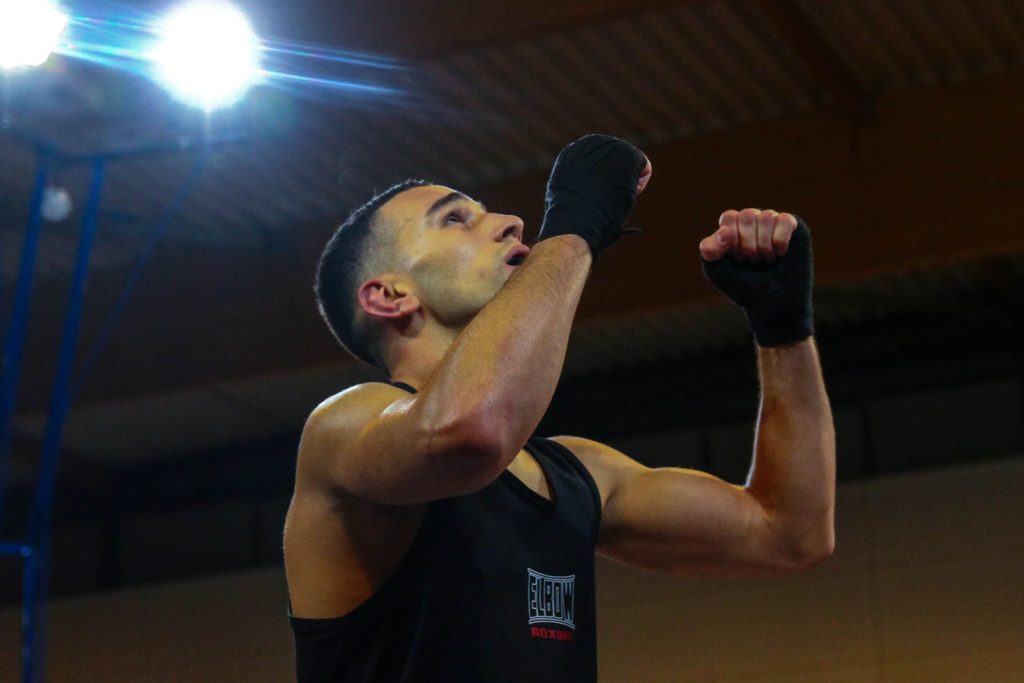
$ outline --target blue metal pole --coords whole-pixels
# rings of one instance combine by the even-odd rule
[[[45,648],[44,621],[48,564],[49,526],[55,489],[60,442],[65,420],[70,408],[70,387],[82,311],[89,260],[96,228],[105,167],[103,159],[97,159],[94,164],[91,188],[82,223],[79,245],[59,355],[58,365],[43,442],[40,468],[36,483],[27,540],[33,551],[26,564],[23,609],[23,683],[39,683],[44,679]]]
[[[4,555],[21,556],[28,556],[31,552],[31,548],[20,542],[16,542],[4,541],[0,543],[0,554]]]
[[[90,351],[84,355],[81,368],[71,387],[71,400],[75,401],[81,388],[93,370],[99,357],[125,311],[135,288],[142,276],[149,260],[154,253],[160,239],[171,220],[180,209],[194,189],[210,157],[207,149],[196,159],[189,174],[170,203],[166,207],[150,232],[144,245],[123,288],[105,321]]]
[[[23,599],[28,608],[22,607],[22,683],[43,683],[45,675],[45,639],[44,634],[46,610],[46,599],[48,556],[48,538],[42,540],[42,545],[34,546],[24,558],[23,575]]]
[[[47,151],[37,147],[37,169],[28,222],[23,245],[21,259],[9,326],[6,334],[0,371],[0,527],[2,523],[7,482],[7,463],[10,451],[10,428],[15,406],[16,392],[19,379],[24,342],[34,277],[34,269],[41,225],[41,206],[48,177],[51,154]]]

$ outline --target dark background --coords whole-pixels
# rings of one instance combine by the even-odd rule
[[[724,209],[751,206],[796,212],[808,221],[814,237],[818,343],[836,418],[840,477],[846,480],[1024,451],[1021,183],[1024,178],[1024,4],[1018,0],[796,2],[769,0],[480,4],[450,2],[242,3],[262,37],[380,53],[388,67],[294,65],[398,91],[383,98],[321,88],[258,86],[234,112],[213,117],[213,129],[246,132],[249,141],[214,149],[193,191],[169,225],[91,373],[85,378],[66,429],[55,517],[53,588],[57,594],[113,588],[128,583],[281,562],[280,533],[293,481],[295,448],[304,417],[319,401],[355,382],[381,378],[339,349],[316,314],[311,287],[316,258],[335,225],[370,193],[407,177],[424,177],[465,190],[495,210],[523,216],[531,239],[540,219],[546,175],[560,146],[586,132],[615,133],[644,147],[656,170],[632,218],[645,235],[622,240],[594,269],[581,305],[562,383],[539,434],[572,433],[606,440],[649,464],[696,467],[740,483],[749,468],[758,393],[754,349],[742,316],[701,277],[697,247]],[[127,148],[194,132],[197,121],[138,76],[56,55],[43,69],[10,78],[4,107],[14,126],[81,153]],[[66,222],[45,225],[18,405],[4,537],[19,534],[41,441],[88,173],[78,167],[55,170],[53,181],[68,187],[78,208]],[[110,164],[82,331],[80,367],[94,345],[160,214],[188,177],[196,152],[174,152]],[[6,326],[34,171],[34,157],[9,131],[0,137],[0,293]],[[3,599],[18,600],[18,562],[1,562]]]

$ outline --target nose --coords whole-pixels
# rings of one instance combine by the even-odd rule
[[[511,237],[521,242],[523,237],[524,223],[519,217],[510,215],[491,214],[499,218],[497,225],[492,234],[492,240],[501,242]]]

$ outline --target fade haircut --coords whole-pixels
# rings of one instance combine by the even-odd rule
[[[395,256],[390,231],[377,229],[379,208],[396,195],[410,188],[433,184],[425,180],[409,179],[394,185],[379,193],[353,211],[334,233],[326,245],[318,264],[314,289],[320,313],[338,342],[355,357],[389,374],[381,350],[382,328],[369,318],[358,304],[358,287],[368,278],[379,273],[371,271],[388,268],[390,262]]]

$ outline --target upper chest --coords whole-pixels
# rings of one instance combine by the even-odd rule
[[[534,456],[524,449],[513,460],[506,469],[511,474],[536,493],[549,500],[553,499],[552,487],[544,470]]]

